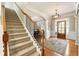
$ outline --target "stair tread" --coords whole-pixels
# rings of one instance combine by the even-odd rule
[[[28,34],[24,32],[25,33],[13,33],[8,35],[13,35],[24,34]]]
[[[19,23],[20,22],[19,19],[15,20],[17,19],[13,20],[15,19],[11,19],[9,20],[5,20],[10,23],[11,23],[11,21],[19,21],[14,23]],[[12,23],[13,23],[14,22],[12,22]]]
[[[27,36],[19,38],[9,40],[9,41],[13,41],[18,40],[29,37],[30,36]]]
[[[35,52],[30,55],[31,56],[37,56],[41,55],[37,52]]]
[[[35,48],[36,47],[32,46],[30,47],[29,47],[18,52],[18,53],[12,55],[16,55],[20,56],[25,53]]]
[[[8,29],[8,31],[15,30],[26,30],[24,29]]]
[[[21,46],[29,43],[33,41],[31,41],[29,39],[29,41],[16,44],[17,45],[10,46],[10,49],[13,49]]]
[[[9,27],[24,27],[22,26],[6,26]]]
[[[7,25],[21,25],[23,24],[16,22],[18,23],[14,22],[16,23],[11,22],[13,23],[9,22],[8,21]]]

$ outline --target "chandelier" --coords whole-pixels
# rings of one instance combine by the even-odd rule
[[[55,15],[51,16],[54,18],[59,18],[61,16],[57,13],[58,9],[54,10],[56,11]]]

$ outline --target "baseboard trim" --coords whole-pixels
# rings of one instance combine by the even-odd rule
[[[71,39],[66,37],[66,39],[70,40],[74,40],[75,42],[75,39]]]

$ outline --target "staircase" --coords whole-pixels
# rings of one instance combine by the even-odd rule
[[[37,51],[36,47],[34,46],[33,42],[30,38],[30,37],[24,28],[17,15],[15,11],[7,8],[5,8],[5,13],[7,24],[7,28],[9,36],[9,55],[12,56],[39,56],[40,55]]]

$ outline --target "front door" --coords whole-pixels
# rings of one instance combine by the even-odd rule
[[[57,38],[66,39],[66,21],[58,21],[57,24]]]

